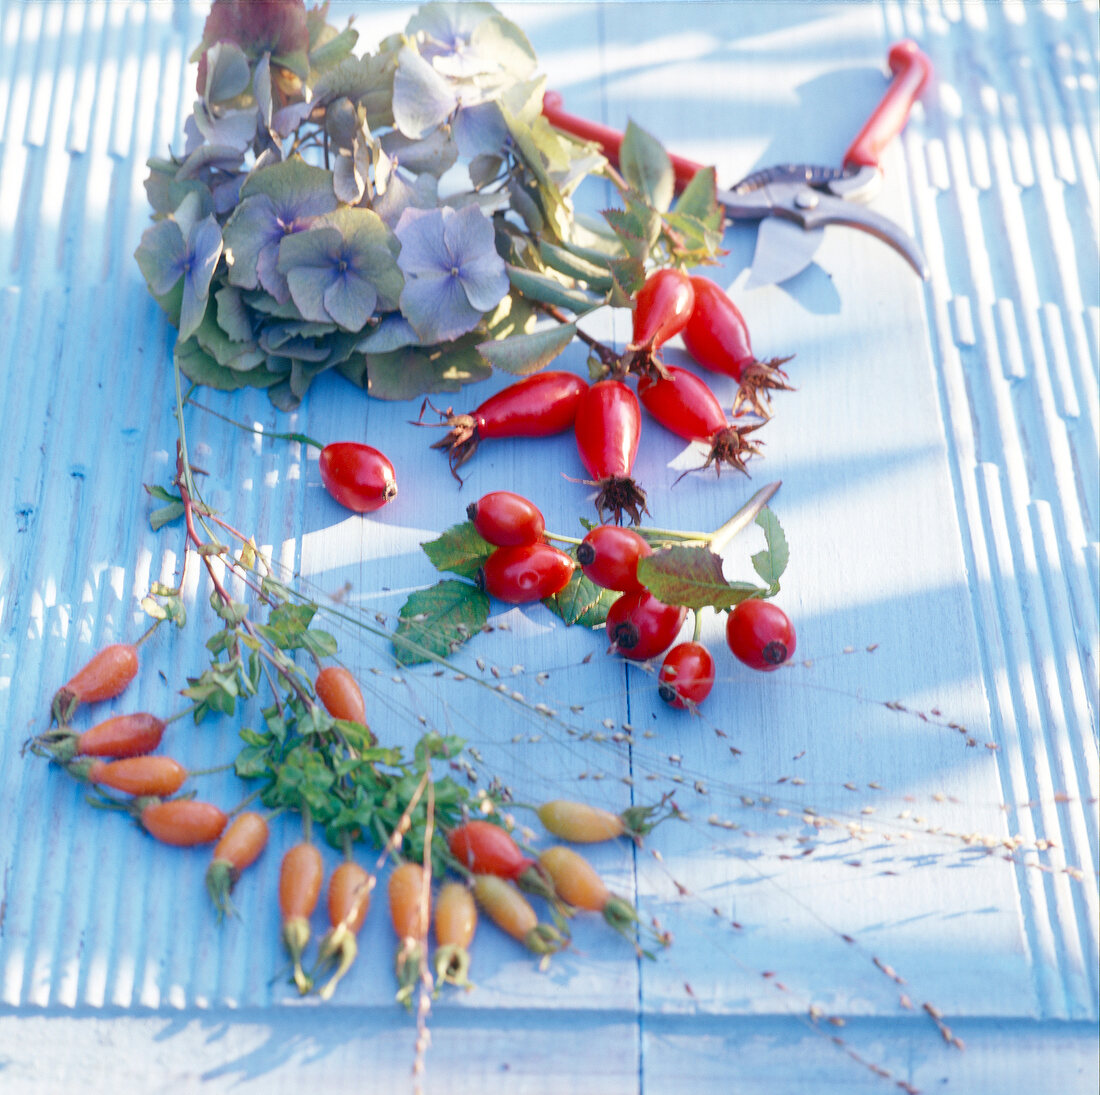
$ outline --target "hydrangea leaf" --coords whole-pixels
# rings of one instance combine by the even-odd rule
[[[576,335],[576,324],[568,323],[553,326],[539,331],[515,335],[509,338],[489,340],[478,345],[479,353],[493,366],[515,375],[524,376],[532,374],[544,368],[568,346]]]
[[[450,83],[413,49],[405,47],[400,50],[393,85],[393,114],[396,127],[408,137],[419,138],[446,121],[457,106],[457,99]]]
[[[249,371],[237,371],[218,365],[215,359],[205,352],[194,339],[177,340],[174,352],[175,359],[184,375],[192,382],[220,390],[233,391],[246,387],[267,388],[277,383],[281,378],[263,364]]]
[[[385,354],[367,354],[368,392],[376,398],[401,401],[436,392],[455,392],[465,385],[484,379],[491,375],[491,368],[481,357],[474,346],[459,345],[428,351],[412,348]]]
[[[229,285],[224,285],[214,293],[216,304],[216,316],[218,325],[233,342],[251,342],[253,338],[252,324],[241,291]]]

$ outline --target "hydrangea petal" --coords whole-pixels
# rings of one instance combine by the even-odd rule
[[[425,344],[451,340],[471,330],[481,318],[481,313],[471,306],[457,276],[448,274],[420,277],[407,282],[400,299],[401,309]]]
[[[454,259],[444,240],[443,212],[439,209],[428,210],[409,207],[402,214],[396,225],[395,233],[402,247],[397,261],[403,273],[414,276],[424,273],[448,271],[454,264]]]
[[[322,271],[312,267],[296,267],[286,272],[286,278],[292,299],[304,318],[320,323],[329,322],[330,318],[324,304],[324,294],[331,280],[324,277]]]
[[[336,277],[323,294],[323,303],[328,315],[341,326],[348,330],[358,331],[364,327],[372,314],[377,302],[377,292],[372,284],[350,268]]]
[[[412,49],[405,47],[398,53],[398,65],[394,76],[393,113],[396,127],[409,138],[422,137],[447,119],[457,106],[457,100],[449,83]]]
[[[510,285],[505,264],[498,254],[494,252],[463,263],[460,269],[460,281],[471,305],[483,312],[487,311],[495,307],[507,293]]]

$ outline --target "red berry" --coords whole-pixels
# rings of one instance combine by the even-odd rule
[[[796,643],[796,635],[792,624],[784,611],[769,601],[754,598],[739,603],[728,614],[726,625],[727,642],[732,653],[747,666],[762,671],[774,671],[794,654]]]
[[[790,357],[774,358],[766,362],[757,360],[754,355],[747,325],[740,311],[730,298],[717,284],[704,277],[691,277],[696,301],[691,316],[682,334],[685,347],[697,363],[708,369],[730,376],[741,384],[732,408],[735,415],[744,407],[763,417],[768,417],[772,390],[790,390],[786,375],[780,368]]]
[[[605,380],[592,385],[583,395],[578,405],[574,427],[578,450],[582,462],[600,490],[596,502],[598,511],[610,510],[616,522],[620,522],[622,510],[627,510],[636,524],[645,505],[645,495],[630,476],[640,440],[641,414],[638,400],[633,391],[618,380]]]
[[[746,436],[760,428],[759,424],[745,426],[728,424],[717,398],[705,382],[688,370],[674,366],[665,366],[666,377],[657,378],[645,376],[639,380],[638,390],[641,401],[648,411],[662,426],[686,440],[706,442],[711,447],[705,467],[713,464],[719,473],[723,464],[728,464],[748,474],[745,464],[745,458],[760,452],[757,444]]]
[[[337,442],[325,446],[319,457],[319,470],[324,485],[332,497],[343,506],[358,513],[373,512],[392,500],[398,492],[393,465],[384,454],[370,446],[354,442]]]
[[[650,545],[637,533],[632,530],[612,525],[601,525],[589,531],[577,549],[576,555],[584,573],[592,582],[604,588],[625,592],[640,590],[642,586],[636,576],[638,561],[652,552]]]
[[[606,622],[607,632],[614,651],[632,660],[645,660],[663,652],[673,643],[686,617],[687,611],[685,607],[665,605],[645,589],[622,594],[610,607]]]
[[[481,537],[495,546],[515,546],[535,543],[541,540],[545,531],[545,520],[540,510],[531,502],[518,494],[508,491],[496,491],[487,494],[467,507],[467,514]]]
[[[538,601],[556,594],[568,583],[574,569],[574,563],[570,556],[549,544],[540,543],[498,547],[486,560],[481,570],[481,579],[485,590],[492,596],[509,603],[516,604]]]
[[[715,681],[715,667],[712,655],[703,644],[692,641],[674,646],[666,655],[659,672],[659,696],[674,708],[681,709],[699,704],[709,695]]]
[[[682,271],[675,269],[661,269],[650,275],[636,295],[633,323],[633,336],[630,348],[652,354],[659,350],[664,343],[684,329],[692,313],[694,304],[694,291],[691,279]]]
[[[565,431],[573,425],[579,400],[589,385],[580,377],[566,371],[545,371],[524,379],[503,389],[490,397],[471,413],[448,416],[447,424],[450,428],[446,436],[431,447],[448,451],[452,473],[473,455],[480,441],[497,438],[531,438],[548,436]]]

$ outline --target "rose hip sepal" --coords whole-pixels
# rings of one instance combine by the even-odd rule
[[[740,384],[732,409],[735,416],[744,407],[765,418],[770,416],[771,390],[792,390],[781,367],[791,357],[774,358],[766,362],[757,360],[752,349],[747,325],[740,311],[721,287],[707,278],[695,276],[690,279],[694,290],[694,309],[682,333],[685,347],[696,362],[704,367],[731,377]]]
[[[583,395],[578,406],[574,427],[579,456],[598,490],[596,506],[601,518],[605,510],[610,511],[616,524],[621,523],[623,511],[627,512],[635,524],[639,523],[641,512],[646,511],[646,494],[630,477],[640,441],[641,415],[638,400],[633,391],[618,380],[603,380],[591,386]]]
[[[729,424],[718,400],[706,383],[689,371],[675,366],[667,366],[663,378],[641,377],[638,386],[639,398],[652,417],[668,430],[687,441],[701,441],[711,447],[704,468],[713,465],[719,475],[724,463],[748,474],[744,460],[753,455],[759,455],[759,443],[747,437],[763,424],[759,423],[748,426]]]

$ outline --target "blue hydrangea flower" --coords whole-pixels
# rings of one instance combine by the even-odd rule
[[[495,248],[493,224],[476,205],[470,204],[457,209],[446,207],[430,210],[407,207],[397,223],[396,234],[401,246],[398,264],[406,280],[400,299],[400,309],[425,344],[452,340],[473,329],[485,313],[495,307],[509,291],[509,281],[504,263]]]

